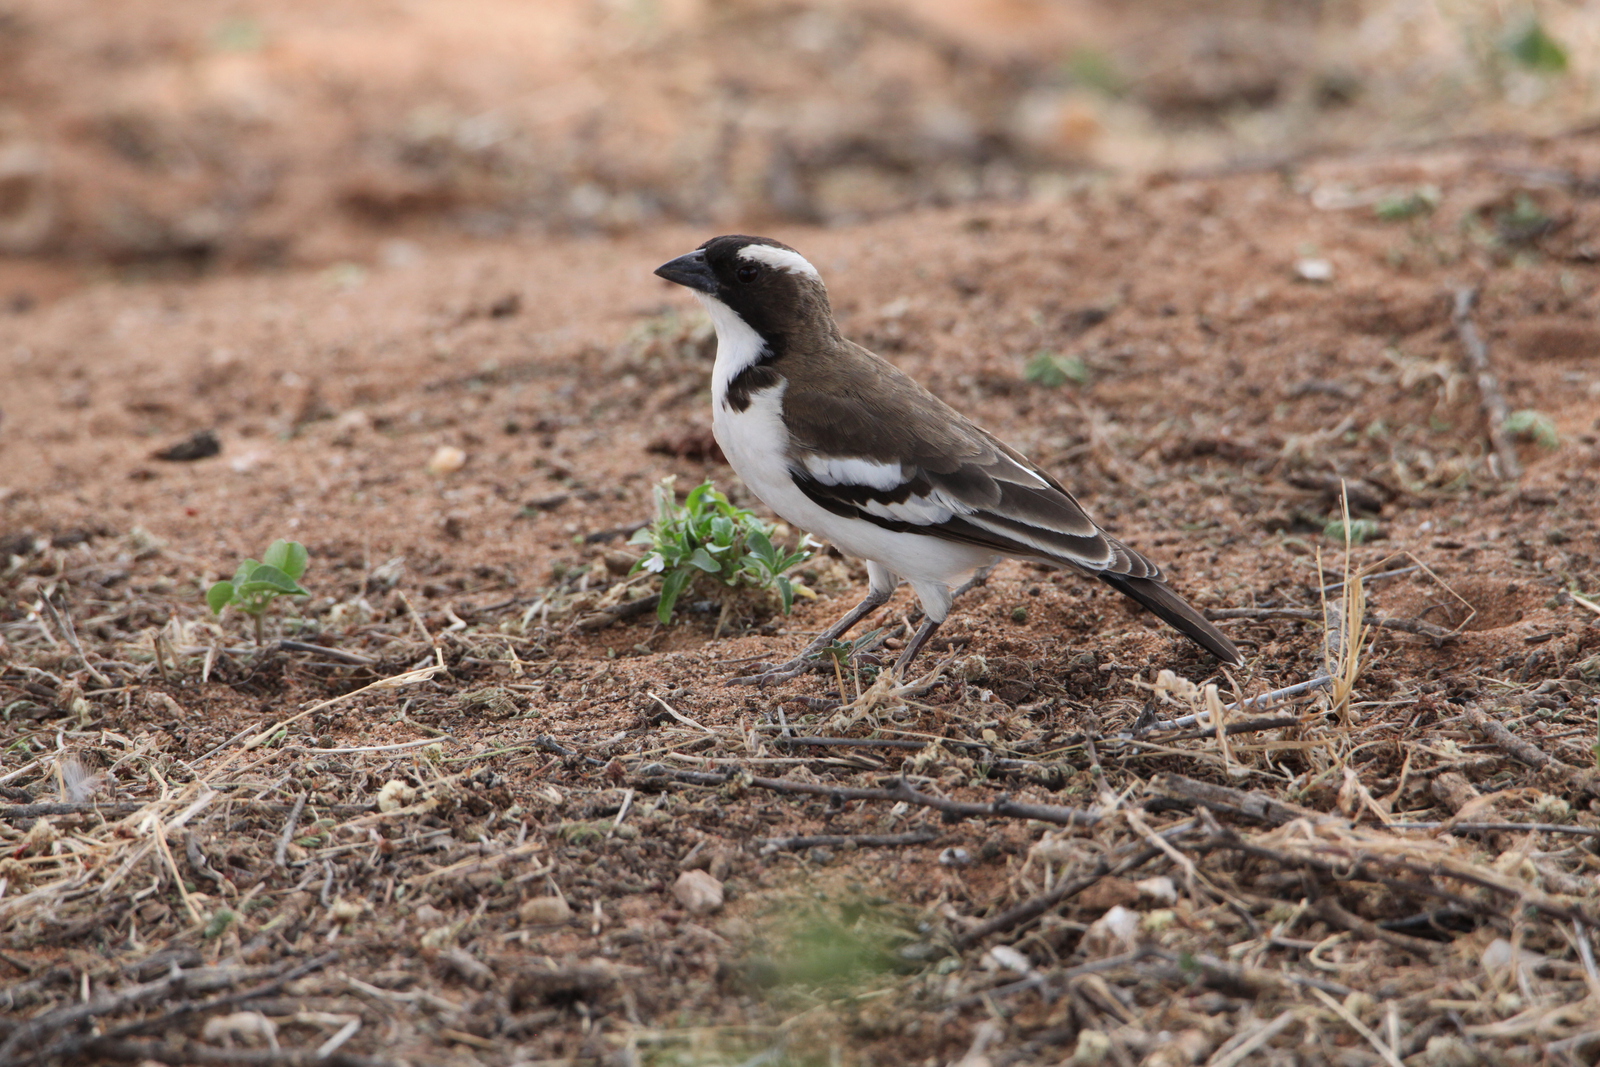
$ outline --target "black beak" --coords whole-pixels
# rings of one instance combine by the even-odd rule
[[[697,250],[673,260],[657,268],[654,273],[658,276],[670,281],[700,292],[715,294],[718,289],[718,283],[708,264],[704,250]]]

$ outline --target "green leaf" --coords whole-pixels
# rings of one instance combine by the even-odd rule
[[[1560,447],[1560,439],[1553,420],[1543,413],[1532,409],[1522,409],[1509,414],[1502,424],[1505,431],[1515,436],[1531,439],[1546,450],[1554,450]]]
[[[226,580],[215,582],[206,592],[206,601],[211,611],[215,614],[220,614],[225,607],[234,601],[235,591],[234,582]]]
[[[1566,71],[1569,64],[1568,54],[1563,46],[1547,31],[1536,17],[1530,16],[1508,34],[1503,43],[1504,50],[1522,66],[1541,73],[1558,74]]]
[[[1066,356],[1047,350],[1040,350],[1027,363],[1024,373],[1028,381],[1050,388],[1058,387],[1069,382],[1081,386],[1089,381],[1090,374],[1087,366],[1081,358],[1076,356]]]
[[[264,563],[258,565],[243,584],[237,587],[238,593],[247,596],[265,593],[292,595],[310,595],[295,580],[278,568]]]
[[[255,569],[261,565],[259,561],[247,558],[238,567],[232,581],[236,587],[249,580]]]
[[[657,618],[660,623],[665,624],[669,622],[676,602],[691,578],[691,571],[679,570],[664,574],[661,595],[657,610]]]
[[[1439,206],[1442,196],[1437,186],[1425,185],[1408,192],[1385,196],[1378,201],[1374,208],[1377,217],[1386,221],[1398,221],[1430,213]]]
[[[794,591],[792,583],[787,577],[781,575],[776,578],[776,584],[779,592],[784,614],[790,613],[794,597]]]
[[[768,535],[762,529],[751,529],[746,536],[746,542],[751,552],[764,563],[769,565],[776,560],[776,553]]]
[[[721,563],[704,547],[699,547],[687,561],[688,565],[698,568],[710,574],[719,574],[722,569]]]
[[[1359,545],[1376,538],[1383,532],[1380,524],[1375,520],[1363,518],[1352,519],[1347,530],[1343,519],[1335,518],[1326,522],[1323,533],[1327,538],[1341,543],[1348,539],[1349,543]]]
[[[298,542],[279,539],[271,543],[263,558],[263,563],[276,568],[296,581],[304,572],[308,563],[309,554],[303,545]]]

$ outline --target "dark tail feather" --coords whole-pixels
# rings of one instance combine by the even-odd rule
[[[1103,572],[1098,577],[1143,606],[1224,662],[1233,665],[1242,664],[1242,657],[1233,642],[1161,581]]]

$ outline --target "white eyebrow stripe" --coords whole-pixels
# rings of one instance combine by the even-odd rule
[[[797,252],[787,249],[764,245],[751,244],[741,249],[738,254],[740,258],[763,263],[790,273],[807,275],[820,281],[820,274],[812,264]]]

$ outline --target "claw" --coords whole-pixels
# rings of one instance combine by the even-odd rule
[[[728,686],[741,685],[751,685],[762,687],[777,682],[786,681],[799,676],[818,666],[817,660],[795,659],[760,673],[728,679],[724,684]]]

